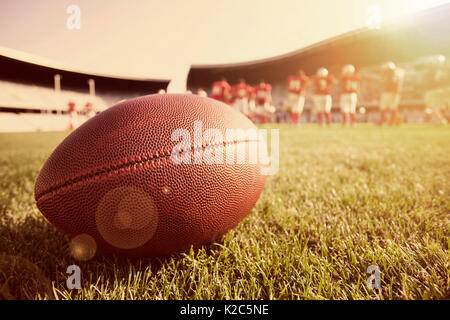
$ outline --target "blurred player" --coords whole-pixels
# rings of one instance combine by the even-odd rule
[[[270,113],[272,98],[271,94],[272,86],[268,84],[262,79],[259,84],[254,88],[255,110],[255,123],[268,123],[270,119]]]
[[[204,89],[200,88],[197,90],[197,95],[201,97],[207,97],[207,93]]]
[[[280,101],[276,107],[275,116],[275,122],[278,123],[288,123],[290,122],[289,111],[289,107],[286,99],[281,102]]]
[[[240,78],[239,83],[232,87],[233,106],[242,113],[250,119],[252,118],[251,116],[251,112],[249,104],[249,98],[253,91],[252,87],[247,84],[244,79]]]
[[[69,130],[73,130],[76,128],[77,124],[78,117],[78,113],[76,109],[76,105],[75,102],[71,101],[69,101],[68,104],[68,112],[70,117]]]
[[[85,113],[86,115],[89,119],[95,116],[95,113],[94,108],[92,103],[88,102],[85,105]]]
[[[426,108],[431,111],[431,122],[434,124],[445,124],[449,121],[446,119],[447,103],[450,87],[450,69],[445,65],[446,59],[444,56],[434,56],[429,59],[428,64],[423,73],[423,84],[425,91],[424,97]]]
[[[332,104],[331,89],[331,85],[337,83],[337,81],[333,75],[329,75],[327,68],[321,68],[317,70],[316,75],[312,77],[314,84],[314,94],[313,98],[314,102],[314,112],[317,116],[318,123],[321,125],[323,124],[323,117],[325,117],[326,123],[329,124],[331,123],[331,112]]]
[[[309,78],[305,74],[303,70],[299,70],[298,75],[294,76],[290,76],[288,79],[288,94],[286,104],[286,108],[289,113],[289,119],[292,124],[298,124],[304,107],[305,101],[305,89],[307,82],[308,84]]]
[[[446,109],[444,111],[444,116],[448,124],[450,121],[450,63],[448,66],[449,73],[448,74],[447,89],[446,87],[444,95],[445,99],[445,105]]]
[[[249,115],[247,116],[252,122],[256,122],[256,118],[255,114],[256,112],[255,93],[255,89],[253,86],[249,85],[248,86],[249,93],[248,96],[248,101]]]
[[[401,93],[403,85],[405,72],[403,69],[397,68],[393,62],[388,62],[382,66],[382,82],[384,89],[384,91],[381,96],[380,103],[380,111],[381,115],[380,120],[380,125],[384,124],[386,120],[387,116],[387,112],[390,111],[390,117],[389,124],[392,125],[396,124],[397,112],[401,96]]]
[[[230,90],[231,92],[231,87],[224,77],[223,79],[222,77],[221,81],[217,81],[213,83],[211,91],[211,98],[221,101],[225,103],[229,103],[231,97]]]
[[[359,89],[360,78],[359,75],[355,74],[355,67],[350,64],[343,66],[342,75],[340,80],[341,86],[340,106],[342,117],[342,123],[344,126],[348,123],[349,117],[351,125],[355,124],[356,117],[357,97],[357,93]]]

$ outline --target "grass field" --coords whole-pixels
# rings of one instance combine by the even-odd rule
[[[312,125],[296,128],[285,125],[280,128],[280,169],[278,174],[269,178],[260,200],[246,219],[218,242],[199,250],[173,256],[164,260],[129,260],[114,256],[97,255],[88,262],[77,262],[68,253],[69,240],[46,221],[36,208],[33,192],[35,179],[45,159],[67,133],[0,134],[0,298],[40,298],[46,292],[58,299],[441,299],[450,298],[449,230],[450,222],[450,127],[434,127],[415,125],[394,128],[363,125],[352,128],[342,128],[337,125],[330,128],[319,128]],[[80,266],[82,273],[82,290],[66,289],[66,268],[74,263]],[[370,275],[365,272],[370,265],[379,266],[381,273],[381,290],[370,290],[365,282]]]

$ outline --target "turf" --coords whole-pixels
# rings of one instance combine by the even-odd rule
[[[450,128],[409,125],[394,128],[360,125],[355,128],[342,128],[337,125],[325,129],[310,125],[298,128],[285,125],[280,127],[280,169],[277,175],[269,177],[264,192],[255,207],[243,222],[219,241],[207,247],[161,260],[134,260],[98,254],[88,262],[75,261],[68,253],[69,240],[45,220],[36,207],[33,194],[34,182],[41,166],[52,150],[68,133],[42,133],[0,134],[0,298],[115,299],[450,299],[449,231],[450,209]],[[82,272],[82,290],[69,290],[66,286],[66,268],[73,263],[79,265]],[[381,290],[368,289],[366,269],[371,265],[378,265],[381,272]]]

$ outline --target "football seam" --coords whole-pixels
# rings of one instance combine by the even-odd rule
[[[154,164],[159,160],[165,159],[171,156],[172,152],[168,150],[169,151],[151,152],[145,154],[134,156],[117,161],[117,163],[99,168],[93,169],[89,172],[79,175],[57,184],[43,191],[36,195],[36,200],[37,202],[44,197],[48,195],[70,187],[79,183],[83,183],[101,176],[128,169],[136,169],[138,165],[141,166],[145,164]],[[253,142],[259,142],[259,140],[252,140],[248,139],[240,141],[235,140],[231,141],[223,141],[222,143],[212,144],[202,144],[202,146],[177,150],[179,152],[189,151],[194,152],[202,148],[203,152],[207,148],[214,148],[233,144]]]

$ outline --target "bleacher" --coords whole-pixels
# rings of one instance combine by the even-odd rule
[[[89,118],[84,113],[86,103],[91,103],[95,112],[100,112],[106,109],[109,105],[100,97],[68,90],[56,91],[50,88],[6,81],[0,81],[0,132],[19,132],[42,131],[57,131],[66,130],[69,128],[71,120],[70,115],[67,113],[69,101],[75,102],[77,111],[80,113],[76,118],[76,125],[80,125]]]
[[[44,87],[0,80],[0,108],[14,109],[37,110],[61,112],[67,111],[69,101],[75,102],[77,111],[83,111],[86,103],[90,102],[93,106],[95,112],[100,112],[106,109],[108,105],[103,99],[97,96],[91,96],[88,94],[72,91],[65,90],[57,91],[51,88]]]
[[[127,77],[83,71],[71,65],[67,65],[28,53],[0,46],[0,132],[11,131],[64,130],[70,127],[71,117],[69,113],[69,102],[75,102],[75,109],[78,113],[77,122],[82,123],[88,118],[87,114],[99,113],[122,100],[133,98],[144,95],[155,93],[162,89],[166,90],[170,79],[154,79],[134,77]]]
[[[68,130],[71,120],[69,114],[35,113],[22,113],[4,112],[0,112],[0,132],[25,132],[48,131],[61,131]],[[78,115],[75,126],[78,126],[88,120],[88,117],[84,115]]]

